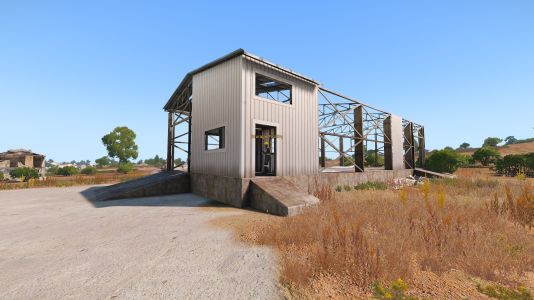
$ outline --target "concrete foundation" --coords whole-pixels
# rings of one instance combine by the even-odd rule
[[[203,197],[214,200],[236,207],[251,207],[261,211],[283,216],[290,216],[300,213],[305,207],[319,203],[319,199],[312,196],[315,190],[323,186],[335,187],[346,185],[352,186],[367,182],[390,182],[397,178],[403,178],[413,174],[413,170],[409,169],[401,170],[375,170],[357,173],[320,173],[312,175],[245,178],[243,179],[195,173],[190,174],[179,172],[162,172],[131,181],[100,188],[87,192],[85,196],[91,200],[100,201],[106,200],[174,194],[192,192]]]
[[[404,178],[413,174],[413,169],[403,169],[401,170],[372,170],[358,173],[354,172],[350,173],[320,173],[312,175],[242,178],[244,179],[195,173],[191,173],[191,188],[192,192],[201,196],[227,204],[236,207],[244,207],[248,206],[257,208],[259,210],[281,215],[292,215],[291,208],[274,208],[279,206],[279,202],[283,202],[287,199],[291,198],[290,195],[298,195],[306,202],[305,198],[302,193],[310,195],[319,187],[327,185],[333,188],[339,185],[348,185],[352,186],[367,182],[390,182],[398,178]],[[287,183],[276,182],[284,189],[279,189],[276,184],[261,185],[261,182],[275,181],[276,180],[282,180]],[[261,195],[261,188],[265,193],[270,195]],[[299,207],[303,207],[301,204],[294,204]],[[255,187],[251,187],[255,181]],[[266,201],[269,203],[263,203],[260,201]]]
[[[241,207],[246,206],[247,194],[250,179],[246,179],[195,173],[190,173],[191,185],[191,191],[194,193],[203,197],[218,201],[235,207]]]

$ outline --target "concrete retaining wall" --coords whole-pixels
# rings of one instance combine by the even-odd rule
[[[196,173],[191,173],[191,188],[192,192],[201,196],[227,204],[236,207],[242,207],[249,206],[251,194],[249,188],[252,178],[236,178]],[[374,170],[361,173],[321,173],[312,175],[290,176],[279,176],[286,179],[305,192],[312,194],[316,190],[318,186],[328,185],[334,188],[339,185],[348,185],[352,186],[367,182],[390,182],[397,178],[404,178],[413,174],[413,169],[405,169],[401,170]]]
[[[318,186],[328,185],[334,188],[339,185],[347,185],[352,186],[368,182],[392,182],[394,179],[403,178],[413,174],[413,169],[403,169],[401,170],[374,170],[361,173],[320,173],[315,175],[301,176],[293,176],[283,177],[285,178],[309,193],[313,193]]]

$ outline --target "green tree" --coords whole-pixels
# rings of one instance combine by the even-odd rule
[[[482,165],[487,166],[495,162],[500,156],[499,152],[495,149],[491,147],[483,147],[474,152],[473,157],[474,160],[480,162]]]
[[[57,169],[56,174],[62,176],[71,176],[79,173],[78,169],[76,167],[72,166],[67,166]]]
[[[429,153],[426,159],[425,164],[425,168],[431,171],[442,173],[452,173],[456,171],[459,167],[467,165],[468,161],[467,156],[456,152],[448,148],[441,150],[436,150]]]
[[[111,161],[109,157],[105,156],[102,157],[97,159],[96,158],[95,162],[99,168],[100,167],[109,166],[111,163]]]
[[[466,142],[462,143],[459,147],[461,149],[468,149],[470,146],[470,144]]]
[[[509,136],[504,139],[506,145],[515,144],[518,140],[513,136]]]
[[[500,143],[503,141],[503,140],[497,137],[489,137],[485,139],[482,147],[495,147]]]
[[[158,155],[154,155],[156,156],[153,158],[147,159],[145,160],[145,164],[156,167],[161,167],[166,165],[166,160]]]
[[[51,175],[49,176],[57,175],[58,166],[52,166],[46,169],[46,175]]]
[[[138,147],[135,142],[136,135],[134,131],[124,126],[122,127],[117,127],[111,132],[103,137],[102,136],[102,141],[106,148],[108,152],[108,156],[113,157],[117,157],[119,160],[119,165],[127,162],[131,158],[136,159],[138,156]]]

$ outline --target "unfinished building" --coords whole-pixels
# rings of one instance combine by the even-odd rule
[[[36,169],[39,173],[40,177],[44,177],[46,173],[45,166],[45,156],[41,154],[34,153],[30,150],[22,149],[12,149],[14,150],[9,150],[0,154],[0,173],[3,173],[5,178],[9,178],[9,172],[15,168],[26,167],[32,168]]]
[[[307,205],[318,201],[311,194],[318,185],[354,185],[368,181],[386,181],[412,174],[417,167],[423,168],[425,137],[423,126],[323,87],[318,81],[265,60],[240,49],[188,73],[163,108],[168,114],[167,170],[176,170],[175,159],[179,156],[186,158],[192,192],[237,207],[249,205],[261,210],[283,215],[294,214]]]

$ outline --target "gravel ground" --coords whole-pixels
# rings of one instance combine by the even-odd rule
[[[81,187],[34,189],[0,192],[0,299],[56,299],[60,298],[93,299],[154,299],[169,298],[192,299],[265,299],[280,298],[276,281],[274,254],[268,248],[250,247],[235,241],[231,232],[208,224],[218,217],[254,213],[218,205],[203,198],[190,194],[112,201],[93,203],[79,193],[90,187]]]

